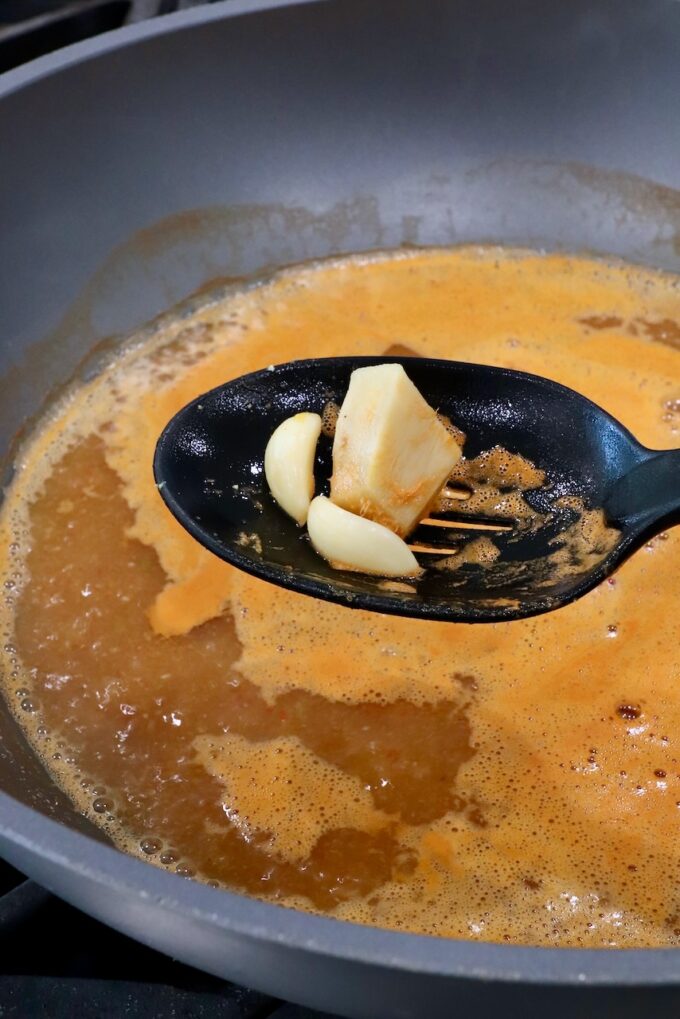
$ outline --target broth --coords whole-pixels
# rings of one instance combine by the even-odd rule
[[[649,446],[680,446],[680,369],[677,277],[624,265],[485,247],[362,256],[292,268],[254,285],[228,289],[167,316],[129,344],[97,379],[74,387],[25,444],[1,514],[5,695],[49,770],[88,817],[104,826],[119,847],[176,872],[282,904],[375,925],[447,936],[543,945],[648,946],[680,944],[680,649],[677,577],[680,570],[680,530],[661,535],[638,552],[615,576],[577,603],[534,619],[491,625],[433,623],[364,613],[289,593],[235,571],[198,546],[168,514],[153,483],[151,465],[156,438],[173,413],[194,396],[226,380],[274,362],[316,356],[413,353],[500,365],[542,374],[578,390],[606,408]]]

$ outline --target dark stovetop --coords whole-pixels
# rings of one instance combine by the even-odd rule
[[[301,1019],[324,1019],[323,1014],[279,1001],[275,998],[211,977],[140,944],[76,910],[0,861],[0,1018],[7,1019],[124,1019]]]
[[[211,0],[0,0],[0,73],[56,49],[132,22],[196,5]]]
[[[319,1014],[215,978],[173,960],[114,931],[64,903],[0,860],[0,1019],[129,1019],[325,1019]],[[50,51],[129,22],[195,5],[199,0],[0,0],[0,73]]]

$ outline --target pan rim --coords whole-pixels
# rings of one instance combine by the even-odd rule
[[[587,987],[680,985],[680,957],[676,948],[611,949],[539,947],[452,939],[383,929],[303,912],[184,879],[104,844],[49,817],[0,791],[0,839],[27,851],[29,860],[34,856],[59,864],[60,869],[116,892],[150,901],[178,915],[260,943],[275,942],[289,950],[343,960],[361,966],[476,982]],[[326,0],[226,0],[198,7],[117,29],[72,45],[0,75],[0,100],[70,67],[139,42],[208,23],[307,4],[320,4]]]
[[[310,913],[261,900],[226,889],[216,889],[162,869],[79,832],[0,791],[0,838],[63,869],[74,877],[89,880],[117,895],[125,894],[152,903],[174,915],[256,942],[277,944],[286,949],[357,964],[425,976],[511,985],[524,984],[580,987],[639,986],[668,986],[680,983],[679,951],[674,948],[602,949],[530,946],[457,939],[390,930]]]
[[[0,100],[9,95],[71,66],[139,42],[196,26],[273,10],[328,2],[328,0],[220,0],[206,5],[201,5],[177,12],[160,15],[150,19],[106,31],[96,36],[71,44],[27,62],[0,74]]]

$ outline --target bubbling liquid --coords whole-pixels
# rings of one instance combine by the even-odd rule
[[[410,353],[489,363],[547,375],[600,403],[651,447],[675,446],[680,427],[679,285],[676,277],[624,265],[498,249],[466,248],[357,257],[293,268],[253,286],[224,291],[169,316],[127,345],[97,379],[75,387],[45,418],[21,451],[0,518],[4,694],[47,768],[82,810],[124,850],[178,873],[290,906],[386,927],[456,937],[546,945],[647,946],[680,944],[680,697],[680,614],[677,610],[680,535],[674,530],[651,541],[611,579],[579,602],[537,619],[482,626],[425,622],[364,613],[283,591],[233,570],[197,545],[169,515],[154,485],[150,467],[156,438],[173,413],[200,393],[243,373],[293,358]],[[482,466],[489,493],[509,469],[488,456]],[[493,562],[493,547],[480,538],[469,554]]]

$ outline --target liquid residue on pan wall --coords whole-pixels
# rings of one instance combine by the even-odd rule
[[[99,378],[72,390],[24,446],[2,513],[5,694],[48,768],[87,815],[104,826],[122,848],[177,872],[288,905],[387,927],[467,938],[554,945],[680,945],[680,615],[677,598],[680,531],[657,537],[605,584],[575,604],[536,619],[486,626],[432,623],[367,614],[288,593],[230,569],[194,543],[168,514],[152,482],[151,463],[156,437],[172,414],[192,397],[232,377],[274,362],[320,355],[374,354],[405,347],[419,354],[484,362],[541,373],[579,390],[618,417],[650,446],[680,446],[680,290],[676,278],[642,269],[573,258],[471,248],[381,255],[296,267],[254,286],[229,291],[173,316],[131,343]]]

